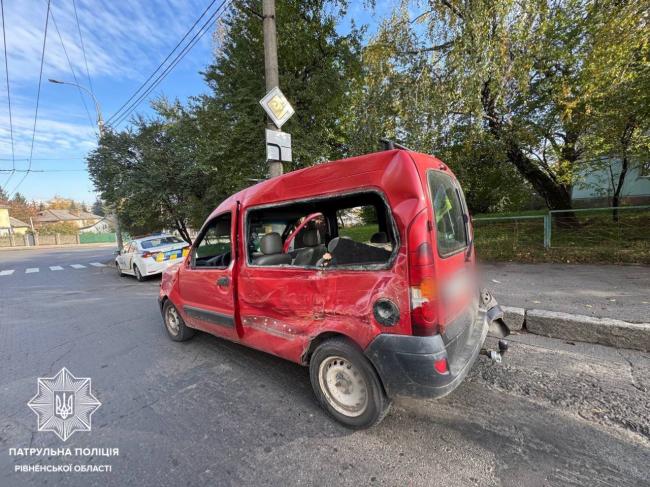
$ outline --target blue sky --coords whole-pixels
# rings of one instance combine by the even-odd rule
[[[166,56],[211,1],[207,0],[124,0],[118,1],[76,0],[91,82],[105,118],[109,118],[130,96]],[[46,200],[57,195],[91,203],[95,200],[95,192],[85,170],[84,155],[96,145],[93,102],[84,94],[91,121],[75,87],[47,83],[49,77],[73,82],[73,75],[54,24],[50,18],[46,45],[39,111],[32,160],[32,170],[56,170],[61,172],[31,172],[17,189],[29,199]],[[31,143],[47,0],[5,0],[5,17],[16,165],[17,169],[27,169]],[[199,73],[211,60],[213,53],[212,35],[206,35],[150,95],[149,99],[162,95],[183,100],[207,90]],[[52,0],[52,12],[78,81],[85,86],[89,85],[74,14],[72,0]],[[0,169],[12,169],[9,118],[4,66],[0,70]],[[395,7],[397,0],[378,1],[376,9],[371,12],[362,1],[352,2],[341,30],[352,17],[357,24],[368,24],[372,32],[378,21]],[[23,176],[17,172],[6,185],[7,173],[0,173],[0,184],[11,193]],[[145,100],[137,111],[146,112],[149,106]]]

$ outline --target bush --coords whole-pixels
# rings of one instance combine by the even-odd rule
[[[72,223],[68,222],[57,222],[59,223],[45,224],[36,230],[41,235],[68,234],[78,234],[78,227]]]

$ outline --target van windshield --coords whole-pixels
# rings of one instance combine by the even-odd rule
[[[430,192],[430,196],[435,216],[438,252],[443,257],[453,254],[467,246],[467,235],[465,222],[463,216],[463,207],[460,194],[450,176],[441,172],[432,170],[427,173]]]

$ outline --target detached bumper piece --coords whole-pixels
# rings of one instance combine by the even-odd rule
[[[478,356],[488,331],[488,322],[486,310],[479,309],[474,323],[446,344],[441,335],[426,337],[384,334],[378,335],[365,350],[366,355],[375,367],[379,374],[389,397],[400,396],[431,398],[440,398],[454,390],[463,380]]]

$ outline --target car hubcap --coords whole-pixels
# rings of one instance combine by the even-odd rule
[[[180,318],[177,311],[174,307],[169,307],[167,311],[167,318],[166,322],[169,330],[173,335],[177,335],[180,329]]]
[[[357,417],[364,413],[368,404],[367,385],[363,376],[348,360],[341,357],[330,357],[321,363],[319,369],[319,384],[329,404],[338,412],[349,417]]]

